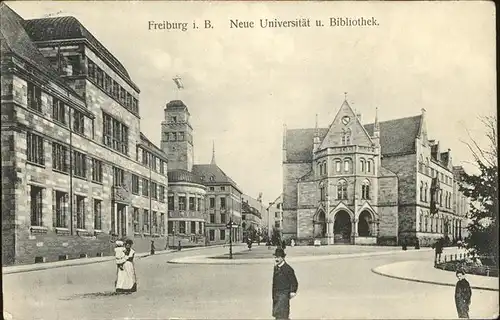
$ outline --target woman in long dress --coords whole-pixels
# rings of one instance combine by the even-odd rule
[[[134,262],[135,251],[132,249],[133,241],[129,239],[125,241],[125,256],[121,259],[116,260],[118,267],[119,265],[116,286],[116,292],[121,293],[128,293],[137,291],[137,283]]]

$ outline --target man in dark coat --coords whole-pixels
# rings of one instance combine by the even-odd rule
[[[463,269],[459,269],[456,271],[456,275],[459,280],[457,282],[455,292],[455,300],[457,312],[459,318],[469,318],[469,308],[471,301],[471,294],[472,294],[469,282],[465,278],[465,272]]]
[[[274,255],[276,264],[274,268],[272,291],[273,307],[272,314],[275,319],[289,319],[290,307],[290,299],[294,297],[298,289],[298,282],[292,267],[286,263],[284,259],[286,255],[283,249],[278,247],[275,251]]]

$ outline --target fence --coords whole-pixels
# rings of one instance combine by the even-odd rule
[[[436,254],[434,263],[436,268],[444,270],[452,271],[456,271],[459,267],[469,274],[498,277],[499,273],[499,268],[494,266],[488,265],[482,265],[481,258],[484,260],[493,258],[491,257],[482,257],[465,252],[460,253],[448,254]]]

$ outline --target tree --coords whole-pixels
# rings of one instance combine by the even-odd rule
[[[498,156],[497,133],[497,120],[496,116],[488,116],[479,118],[485,126],[486,134],[489,144],[486,148],[481,146],[469,133],[470,142],[465,142],[472,154],[479,172],[476,174],[469,174],[464,172],[461,178],[460,189],[471,201],[470,208],[470,217],[472,222],[468,227],[469,235],[466,245],[472,252],[481,255],[492,256],[497,267],[499,260],[498,251],[499,210],[498,203]]]
[[[279,230],[275,227],[273,227],[271,235],[271,243],[274,245],[280,245],[281,243],[281,234]]]

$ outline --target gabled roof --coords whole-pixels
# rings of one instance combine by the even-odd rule
[[[84,27],[75,17],[69,16],[61,17],[34,19],[24,21],[24,26],[27,32],[34,41],[70,40],[85,39],[104,55],[109,61],[112,68],[127,79],[131,80],[127,71],[123,65]]]
[[[77,97],[79,96],[71,87],[62,80],[56,70],[52,67],[50,63],[42,54],[27,33],[23,26],[24,20],[8,6],[3,3],[0,3],[0,26],[1,48],[2,54],[9,52],[14,54],[40,70],[40,72],[49,76],[52,80]]]
[[[406,154],[415,152],[415,140],[417,137],[420,126],[421,119],[421,115],[416,116],[380,122],[380,142],[382,155]],[[316,129],[312,128],[306,129],[290,129],[286,131],[286,162],[308,162],[312,161],[313,140]],[[374,124],[363,125],[368,134],[372,136]],[[326,128],[318,128],[321,141],[323,139],[328,129]]]
[[[192,172],[199,176],[205,185],[216,184],[230,184],[234,187],[241,192],[240,188],[237,185],[229,176],[224,173],[224,171],[215,164],[194,164],[192,170]]]

